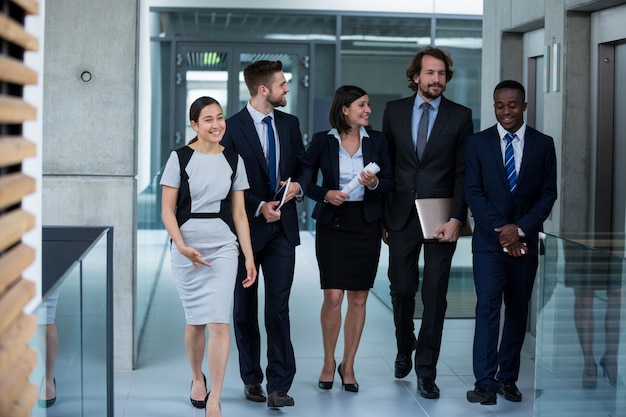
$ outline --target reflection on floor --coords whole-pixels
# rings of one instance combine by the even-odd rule
[[[477,416],[529,417],[533,415],[534,377],[534,363],[527,356],[522,356],[522,369],[518,385],[525,398],[521,403],[509,402],[500,397],[496,406],[484,406],[468,403],[465,398],[466,391],[472,388],[474,380],[471,363],[473,319],[446,320],[437,381],[441,391],[441,398],[436,400],[423,399],[416,393],[416,379],[413,373],[401,381],[393,377],[393,364],[396,352],[392,315],[390,310],[377,296],[369,296],[366,322],[355,366],[360,392],[356,394],[342,391],[336,374],[334,388],[328,392],[319,390],[317,384],[322,361],[321,333],[319,315],[322,298],[313,249],[313,236],[303,233],[303,245],[297,249],[296,275],[291,298],[292,338],[296,355],[298,370],[290,393],[295,399],[295,406],[277,410],[268,409],[265,404],[253,403],[245,400],[238,369],[236,346],[231,337],[231,351],[222,398],[223,416],[266,415],[272,416],[289,415],[301,417],[388,416],[434,417]],[[190,373],[183,342],[184,316],[170,273],[169,259],[166,259],[151,308],[136,371],[115,371],[115,417],[205,416],[203,410],[194,410],[189,401]],[[386,286],[386,271],[381,269],[377,281]],[[341,336],[336,355],[339,363],[343,347]]]
[[[475,316],[475,308],[476,300],[471,262],[471,241],[469,237],[462,237],[459,241],[453,259],[447,296],[448,306],[446,313],[446,319],[473,319]],[[377,275],[372,292],[377,298],[391,309],[391,299],[389,293],[389,281],[387,277],[388,261],[388,247],[383,245],[381,251],[381,256]],[[421,292],[416,293],[416,307],[414,317],[416,319],[420,319],[422,310]],[[419,265],[421,270],[423,266],[423,251],[421,252]]]

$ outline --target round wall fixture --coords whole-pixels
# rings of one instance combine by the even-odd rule
[[[81,80],[84,82],[88,82],[92,80],[92,74],[88,71],[83,71],[80,76]]]

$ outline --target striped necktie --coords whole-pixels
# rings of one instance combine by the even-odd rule
[[[515,135],[508,133],[504,136],[507,142],[505,150],[505,166],[507,179],[511,193],[513,194],[517,186],[517,177],[515,167],[515,160],[513,147],[512,142],[515,137]]]

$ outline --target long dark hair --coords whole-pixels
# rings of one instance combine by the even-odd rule
[[[329,112],[329,120],[331,127],[336,128],[339,133],[349,132],[351,128],[347,122],[345,116],[342,111],[343,106],[349,107],[353,102],[363,96],[367,95],[367,92],[358,86],[350,85],[344,85],[337,89],[333,97]]]
[[[202,96],[195,100],[191,105],[189,111],[189,120],[198,123],[200,114],[203,108],[207,106],[212,104],[216,104],[221,107],[220,103],[215,99],[211,97],[207,96]],[[192,139],[190,140],[189,144],[195,143],[198,139],[197,135]]]

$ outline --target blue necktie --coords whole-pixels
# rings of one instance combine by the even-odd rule
[[[514,152],[512,142],[515,137],[515,135],[508,133],[504,136],[507,142],[505,150],[505,167],[506,171],[507,179],[511,193],[513,194],[517,186],[517,177],[515,167],[515,163]]]
[[[419,123],[418,127],[416,145],[417,157],[421,159],[427,142],[428,133],[429,117],[429,111],[431,107],[430,103],[425,102],[420,105],[422,112]]]
[[[276,189],[276,148],[274,131],[272,125],[272,119],[270,116],[266,116],[262,121],[267,124],[268,138],[268,147],[267,151],[269,179],[270,183],[270,193],[272,196]]]

